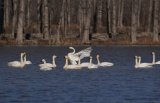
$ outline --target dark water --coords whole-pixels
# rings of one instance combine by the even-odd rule
[[[151,52],[154,51],[156,55],[156,60],[160,60],[160,46],[137,46],[139,47],[131,46],[114,46],[110,47],[102,46],[93,46],[93,50],[91,54],[93,57],[93,63],[97,63],[96,58],[97,53],[101,56],[100,61],[107,61],[111,62],[116,65],[112,67],[100,67],[97,69],[90,70],[86,68],[79,70],[64,70],[63,68],[65,61],[64,56],[68,53],[73,51],[69,50],[67,46],[66,47],[60,46],[43,46],[45,47],[37,46],[13,47],[5,46],[7,47],[0,47],[0,103],[38,103],[160,103],[160,65],[156,65],[152,68],[136,69],[134,67],[135,63],[134,56],[136,55],[142,57],[142,62],[152,62],[152,56]],[[32,61],[33,65],[27,65],[23,68],[13,68],[7,66],[7,62],[15,60],[19,60],[21,52],[26,52],[27,56],[27,60]],[[59,58],[56,59],[57,68],[50,71],[41,71],[38,65],[41,64],[41,59],[45,58],[47,62],[52,62],[52,55],[57,55]],[[75,46],[76,51],[79,51],[87,47],[81,47]],[[80,62],[88,62],[90,58],[85,58]]]

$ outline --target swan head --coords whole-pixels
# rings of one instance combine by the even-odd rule
[[[42,62],[46,62],[45,59],[42,59]]]
[[[55,55],[53,55],[53,58],[57,58],[57,56]]]
[[[139,57],[138,55],[138,59],[141,59],[140,55]]]
[[[69,47],[69,49],[75,49],[73,47]]]
[[[154,51],[153,53],[152,51],[152,55],[155,55]]]
[[[134,58],[137,59],[139,57],[135,56]]]
[[[99,56],[101,55],[97,55],[97,58],[101,57]]]
[[[68,56],[63,57],[67,59],[68,59]]]
[[[92,56],[88,57],[91,59],[92,59]]]

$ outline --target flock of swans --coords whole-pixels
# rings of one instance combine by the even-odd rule
[[[139,56],[135,56],[135,68],[150,68],[154,66],[156,64],[160,64],[160,61],[155,62],[155,53],[153,52],[152,51],[153,59],[152,63],[141,63],[141,57]]]
[[[92,61],[92,56],[90,56],[91,50],[92,52],[92,47],[89,47],[76,53],[75,54],[75,49],[73,47],[69,47],[69,49],[71,49],[74,51],[65,56],[66,61],[64,67],[62,68],[67,69],[81,69],[85,67],[88,67],[88,69],[98,68],[99,66],[103,67],[108,66],[114,66],[114,64],[109,62],[100,62],[99,58],[100,56],[101,55],[97,55],[97,62],[98,62],[97,64],[93,64]],[[155,53],[153,52],[152,51],[153,59],[152,63],[141,63],[141,57],[139,56],[135,56],[135,68],[148,68],[152,67],[156,64],[160,64],[160,61],[155,62]],[[8,66],[11,67],[21,67],[21,68],[25,66],[27,64],[32,64],[32,62],[31,61],[27,61],[26,58],[26,53],[21,53],[20,57],[20,61],[13,61],[8,63]],[[55,64],[55,59],[58,57],[55,55],[53,55],[52,59],[52,63],[46,63],[45,59],[42,59],[43,64],[39,64],[40,70],[51,70],[56,67],[57,67],[56,62]],[[90,62],[87,62],[81,63],[81,59],[85,58],[83,57],[88,57],[90,58]],[[70,65],[69,63],[70,61]]]
[[[92,47],[89,47],[76,53],[75,54],[75,49],[72,47],[70,47],[68,48],[73,50],[73,52],[67,54],[69,55],[65,56],[66,61],[64,67],[62,68],[67,69],[81,69],[85,67],[88,67],[88,69],[98,68],[100,66],[104,67],[107,66],[112,66],[115,64],[108,62],[100,62],[99,58],[100,56],[101,55],[97,55],[97,62],[98,62],[97,64],[93,64],[92,61],[92,56],[90,56],[91,50],[92,52]],[[20,57],[20,61],[13,61],[8,63],[8,66],[11,67],[19,67],[23,68],[26,64],[32,64],[32,62],[31,61],[27,61],[26,58],[26,53],[21,53]],[[56,67],[57,67],[55,61],[55,59],[58,57],[55,55],[53,55],[52,59],[52,63],[46,63],[45,59],[42,59],[43,64],[39,64],[40,70],[51,70]],[[85,58],[83,57],[88,57],[90,58],[90,62],[87,62],[81,63],[81,59]],[[70,61],[70,65],[69,63]]]

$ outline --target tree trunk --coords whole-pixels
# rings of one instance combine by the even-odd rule
[[[48,14],[48,0],[43,0],[44,6],[44,13],[43,11],[44,15],[44,32],[43,30],[44,39],[49,40],[49,27]]]
[[[148,21],[148,26],[147,30],[148,34],[151,34],[151,29],[152,17],[153,5],[153,0],[150,0],[149,6],[149,10]]]
[[[17,15],[17,0],[13,0],[13,12],[14,10],[13,16],[12,29],[11,39],[12,38],[14,38],[15,33],[16,29]]]
[[[4,0],[4,26],[5,32],[8,32],[9,28],[8,30],[9,26],[9,22],[10,10],[10,0]]]
[[[118,27],[122,27],[123,26],[123,22],[122,24],[123,20],[123,16],[124,4],[124,0],[119,0],[118,13]]]
[[[24,3],[25,5],[25,0],[20,0],[20,6],[19,13],[18,24],[17,37],[17,43],[18,45],[22,45],[23,43],[23,31],[24,23],[23,25],[24,21],[23,23],[24,17],[24,10],[25,6]]]
[[[83,40],[82,43],[88,43],[86,44],[90,43],[89,39],[90,27],[91,19],[92,11],[91,13],[92,7],[92,0],[88,0],[88,4],[86,6],[87,10],[86,19],[85,27]]]
[[[158,22],[159,8],[159,0],[154,0],[154,23],[153,32],[154,30],[153,40],[154,42],[158,42],[159,41],[158,38],[158,26],[159,26]]]
[[[68,32],[71,33],[71,10],[70,12],[71,8],[71,1],[69,0],[67,0],[67,19],[68,17],[67,21],[68,27]]]
[[[42,5],[41,0],[37,0],[37,13],[38,15],[37,20],[38,18],[37,23],[38,33],[41,33],[41,21],[42,23],[41,14],[41,8],[40,8]]]
[[[111,38],[111,19],[110,18],[111,14],[110,10],[111,12],[110,5],[110,0],[107,0],[107,32],[110,38]]]
[[[137,17],[137,25],[139,28],[140,24],[140,18],[141,6],[141,0],[139,0],[138,3],[138,4]],[[152,1],[153,0],[151,0],[151,1]]]
[[[30,29],[30,2],[32,1],[28,0],[27,3],[27,11],[26,24],[27,28]]]
[[[100,29],[102,26],[102,3],[103,5],[102,0],[99,0],[97,6],[98,6],[97,9],[97,30],[96,30],[97,32],[99,27]]]
[[[113,9],[112,22],[112,39],[116,41],[117,39],[116,26],[116,0],[111,1],[113,2]]]
[[[137,22],[136,24],[137,18],[137,13],[138,5],[138,1],[136,0],[132,0],[132,18],[131,23],[132,21],[131,26],[132,26],[131,29],[131,41],[132,43],[136,43],[137,39],[136,41],[137,29]]]

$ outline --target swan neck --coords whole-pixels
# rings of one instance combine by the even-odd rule
[[[73,47],[73,52],[70,54],[74,54],[75,53],[75,49]]]
[[[100,63],[99,56],[98,58],[97,56],[98,66]]]
[[[139,58],[139,64],[141,64],[141,58]]]
[[[23,66],[24,65],[23,56],[22,54],[21,56],[21,60],[20,58],[21,66]]]
[[[55,62],[55,58],[53,58],[53,60],[52,64],[55,65],[56,65]]]
[[[153,54],[153,59],[152,63],[155,64],[155,54]]]
[[[78,65],[80,65],[81,64],[80,57],[79,57],[78,61]]]
[[[92,64],[92,59],[90,59],[90,61],[89,65],[91,66]]]
[[[68,66],[68,59],[66,57],[66,61],[65,66]]]
[[[138,65],[138,62],[136,57],[135,62],[135,67],[139,66]]]

